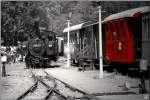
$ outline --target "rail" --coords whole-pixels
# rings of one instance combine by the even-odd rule
[[[34,75],[32,71],[31,70],[32,77],[34,80],[34,84],[22,94],[17,98],[17,100],[21,100],[22,99],[26,96],[31,92],[32,92],[36,89],[38,84],[38,80],[36,76]]]

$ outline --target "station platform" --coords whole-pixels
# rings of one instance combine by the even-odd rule
[[[91,94],[95,95],[100,98],[104,98],[101,100],[145,100],[149,98],[148,95],[149,94],[139,94],[139,90],[138,85],[140,81],[139,79],[134,79],[130,78],[127,76],[117,75],[114,73],[110,73],[104,72],[104,76],[101,80],[99,77],[99,72],[98,70],[88,71],[78,71],[78,69],[73,67],[69,68],[61,67],[63,68],[47,69],[46,68],[46,72],[60,80],[65,82],[71,85],[72,86],[84,91]],[[125,87],[127,86],[128,88]]]

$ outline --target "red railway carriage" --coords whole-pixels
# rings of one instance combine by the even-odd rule
[[[145,60],[147,63],[149,67],[150,65],[150,7],[142,7],[138,8],[124,11],[116,14],[111,15],[104,19],[102,23],[103,48],[103,60],[107,62],[109,64],[118,65],[122,64],[123,65],[130,64],[134,65],[135,64],[139,65],[141,61]],[[75,49],[73,53],[70,55],[72,55],[72,59],[78,59],[76,60],[83,59],[94,59],[94,61],[99,58],[99,44],[98,46],[99,40],[99,33],[98,22],[88,22],[70,27],[70,39],[74,41]],[[66,38],[67,31],[67,27],[64,31],[64,35]]]
[[[139,60],[140,59],[142,59],[143,52],[142,49],[142,41],[143,39],[142,34],[149,34],[150,31],[146,31],[148,32],[146,33],[143,31],[142,30],[142,25],[144,25],[142,18],[146,14],[150,13],[150,7],[141,7],[139,8],[133,9],[121,12],[122,13],[119,13],[111,15],[104,20],[103,24],[105,37],[106,55],[106,60],[110,62],[128,63],[132,63]],[[147,15],[147,17],[148,19],[146,24],[150,27],[149,20],[149,15]],[[148,27],[147,30],[149,30],[150,30]],[[150,54],[150,53],[148,54],[149,56]],[[148,49],[150,50],[149,47]],[[148,59],[150,59],[149,57]]]

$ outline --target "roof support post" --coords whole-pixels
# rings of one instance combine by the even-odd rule
[[[70,42],[69,44],[70,36],[69,30],[70,24],[70,20],[69,19],[67,20],[68,24],[68,44],[67,42],[68,46],[67,59],[67,68],[71,67],[70,66]]]
[[[101,19],[101,6],[97,7],[99,8],[99,70],[100,68],[99,78],[103,78],[103,60],[102,47],[102,32]]]

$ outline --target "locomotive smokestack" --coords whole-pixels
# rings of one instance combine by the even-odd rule
[[[40,36],[39,25],[40,21],[40,17],[38,16],[34,18],[33,21],[34,21],[34,25],[35,33],[36,37],[39,37]]]
[[[40,36],[39,27],[39,21],[35,21],[34,25],[35,27],[35,32],[37,33],[34,33],[38,36]]]

